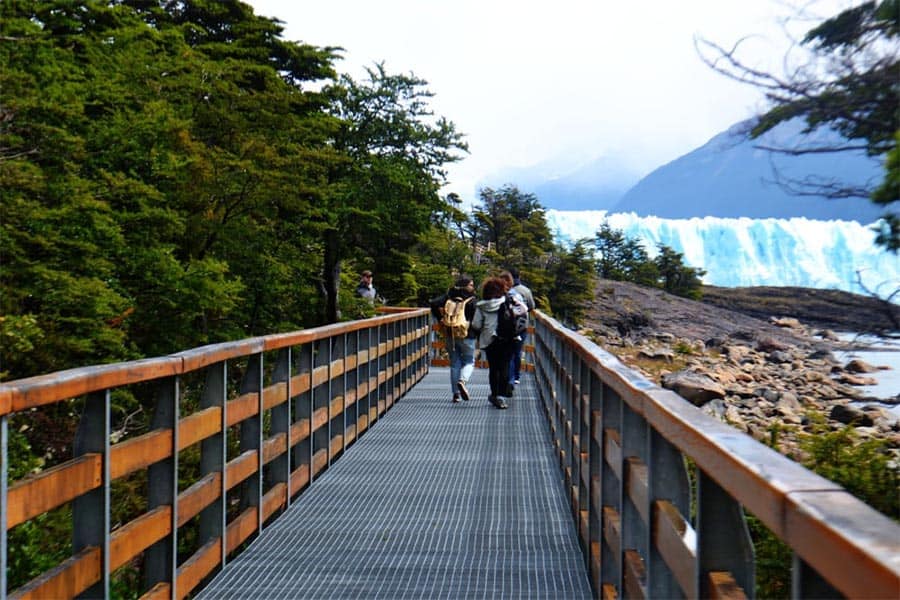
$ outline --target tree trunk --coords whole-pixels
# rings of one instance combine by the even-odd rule
[[[340,313],[338,301],[338,296],[340,284],[341,264],[339,249],[339,242],[336,230],[325,231],[323,270],[323,285],[325,296],[325,310],[324,319],[325,323],[334,323],[340,320]]]

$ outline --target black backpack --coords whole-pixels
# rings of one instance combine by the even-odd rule
[[[528,309],[526,304],[511,294],[507,294],[502,305],[498,308],[498,318],[496,331],[498,338],[506,340],[511,340],[525,333],[527,329],[528,319]]]

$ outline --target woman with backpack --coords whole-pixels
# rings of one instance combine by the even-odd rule
[[[478,301],[471,328],[479,332],[478,342],[488,359],[490,391],[488,399],[497,409],[506,409],[508,406],[502,397],[512,397],[508,374],[510,362],[514,347],[512,338],[498,334],[498,324],[502,332],[501,313],[507,300],[506,283],[500,277],[491,277],[484,282],[482,290],[482,300]]]
[[[462,399],[466,401],[470,400],[467,384],[474,370],[475,350],[475,333],[470,326],[476,310],[475,286],[471,277],[461,275],[454,285],[443,295],[430,301],[432,313],[441,324],[445,337],[450,363],[452,403],[458,403]]]

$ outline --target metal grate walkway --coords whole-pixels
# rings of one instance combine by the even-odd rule
[[[468,386],[473,400],[453,405],[449,399],[449,368],[434,369],[367,432],[241,554],[201,592],[200,598],[491,598],[591,598],[591,589],[532,374],[526,374],[508,410],[500,411],[487,404],[487,370],[478,368]]]

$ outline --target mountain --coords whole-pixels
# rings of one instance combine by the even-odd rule
[[[864,151],[812,154],[793,156],[762,150],[761,146],[789,148],[839,144],[847,141],[833,130],[822,126],[810,134],[802,133],[804,122],[799,118],[779,125],[759,138],[751,141],[746,134],[751,122],[740,123],[713,138],[703,146],[653,171],[625,193],[621,200],[612,208],[612,212],[632,212],[641,216],[652,215],[665,218],[718,217],[782,218],[801,217],[824,220],[839,219],[870,223],[884,213],[884,209],[862,198],[839,199],[792,195],[775,182],[776,172],[788,179],[821,178],[857,185],[877,183],[883,176],[883,167],[880,159],[865,156]]]
[[[609,213],[605,211],[567,211],[547,210],[547,223],[559,242],[570,243],[581,238],[592,238],[604,220],[630,238],[638,238],[652,257],[657,253],[657,244],[664,244],[683,254],[686,264],[705,270],[704,283],[724,287],[767,286],[788,286],[835,289],[865,294],[868,289],[885,297],[900,285],[900,257],[874,245],[875,234],[870,227],[854,221],[817,221],[804,218],[779,219],[719,218],[664,219],[657,217],[639,217],[632,213]]]
[[[496,188],[508,183],[514,184],[523,192],[535,194],[544,208],[564,210],[600,210],[610,208],[620,200],[625,192],[638,182],[643,172],[617,157],[603,156],[572,166],[570,162],[560,160],[550,161],[524,168],[508,168],[485,178],[478,186]]]

